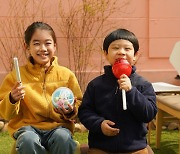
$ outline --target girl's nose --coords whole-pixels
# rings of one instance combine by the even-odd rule
[[[47,49],[45,45],[43,43],[41,46],[41,51],[46,51]]]

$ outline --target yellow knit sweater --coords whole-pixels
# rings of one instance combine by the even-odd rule
[[[58,65],[57,57],[53,57],[53,61],[52,64],[46,73],[44,69],[38,65],[33,65],[29,60],[27,65],[20,67],[20,72],[23,86],[25,86],[25,95],[24,99],[19,101],[14,104],[11,103],[9,99],[10,92],[16,81],[16,75],[14,70],[6,76],[0,88],[0,116],[5,119],[9,121],[8,130],[11,135],[16,131],[23,126],[30,125],[40,129],[47,130],[54,128],[58,126],[63,126],[69,129],[73,132],[74,127],[74,123],[67,119],[62,115],[55,112],[52,104],[51,97],[52,93],[59,87],[67,87],[71,89],[75,97],[77,97],[76,108],[78,109],[82,99],[82,94],[77,80],[73,72],[66,68]],[[69,118],[70,119],[74,118],[77,114],[77,112]]]

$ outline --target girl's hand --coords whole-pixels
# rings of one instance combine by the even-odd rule
[[[21,99],[23,99],[25,95],[25,90],[24,89],[25,87],[20,84],[22,83],[18,82],[17,82],[12,89],[10,93],[10,102],[14,104],[15,103]]]
[[[77,98],[75,98],[74,103],[73,105],[68,104],[68,108],[67,109],[63,107],[65,106],[60,107],[62,108],[55,109],[57,108],[53,109],[56,110],[54,111],[63,115],[67,115],[72,113],[75,112],[76,112],[76,108],[75,105]]]
[[[104,135],[109,136],[116,136],[120,131],[120,129],[111,127],[111,126],[115,125],[115,123],[109,120],[104,120],[101,124],[101,129]]]
[[[126,91],[130,91],[132,88],[131,82],[128,76],[124,74],[122,75],[121,75],[119,80],[118,81],[118,82],[120,89],[124,89]]]

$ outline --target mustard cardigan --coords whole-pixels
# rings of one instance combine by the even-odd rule
[[[8,130],[11,135],[20,128],[24,126],[30,125],[43,130],[49,130],[59,126],[63,126],[69,129],[73,132],[74,127],[74,123],[70,119],[74,118],[78,114],[76,112],[68,118],[62,115],[55,112],[52,104],[51,97],[52,93],[59,87],[67,87],[71,89],[77,99],[75,107],[76,106],[77,111],[82,99],[82,93],[79,85],[74,73],[67,68],[62,66],[58,66],[57,57],[53,57],[52,63],[47,72],[43,68],[38,65],[33,65],[30,61],[24,66],[20,66],[20,72],[23,86],[25,86],[25,94],[24,99],[19,101],[14,104],[11,103],[9,99],[10,92],[16,81],[16,75],[14,70],[7,75],[1,85],[0,90],[0,116],[5,119],[9,121]]]

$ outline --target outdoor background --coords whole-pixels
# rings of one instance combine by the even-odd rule
[[[135,33],[139,40],[140,47],[139,54],[139,58],[136,64],[137,68],[137,72],[151,82],[165,82],[177,85],[180,85],[180,80],[175,79],[178,73],[169,61],[170,56],[175,44],[180,41],[180,0],[0,0],[0,83],[1,83],[5,75],[13,69],[13,57],[18,57],[20,66],[21,65],[25,64],[28,56],[24,48],[24,42],[23,38],[25,29],[34,21],[44,21],[51,25],[55,32],[57,37],[58,49],[56,55],[58,56],[59,64],[67,67],[74,71],[77,77],[83,91],[85,90],[86,86],[91,79],[103,73],[103,66],[107,63],[104,58],[102,50],[102,43],[105,36],[117,28],[125,28]],[[152,147],[156,154],[164,154],[177,153],[178,149],[178,131],[163,131],[161,143],[162,148],[160,150],[156,150],[155,145],[155,132],[153,129],[152,140]],[[6,132],[4,133],[0,133],[0,153],[5,153],[12,145],[12,140]],[[85,136],[81,133],[78,137],[82,135],[82,139],[79,139],[80,143],[87,143],[87,133]],[[179,52],[176,60],[180,62],[180,56]]]
[[[180,85],[179,80],[175,79],[177,72],[169,61],[169,57],[176,42],[180,41],[180,13],[179,8],[180,4],[180,0],[97,0],[18,0],[0,0],[0,83],[7,72],[11,71],[13,67],[12,62],[12,58],[17,55],[20,65],[25,64],[27,55],[23,47],[23,34],[25,29],[34,21],[42,21],[46,22],[52,26],[57,36],[58,48],[57,55],[59,58],[59,63],[72,69],[76,74],[83,90],[85,88],[89,80],[102,73],[103,71],[103,65],[107,63],[104,58],[101,50],[103,39],[108,33],[117,28],[126,28],[135,33],[139,40],[140,46],[140,52],[138,61],[136,65],[139,73],[151,82],[156,82],[161,81],[170,83]],[[176,58],[179,60],[180,56]]]

